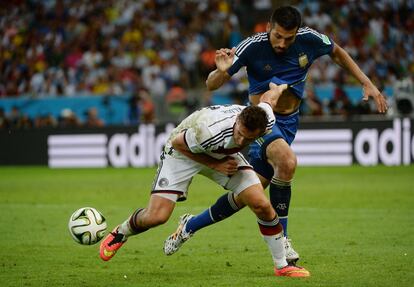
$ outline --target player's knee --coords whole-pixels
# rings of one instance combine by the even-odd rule
[[[235,202],[238,208],[241,209],[245,206],[245,203],[243,201],[239,196],[235,196],[234,199]]]
[[[297,159],[295,155],[292,156],[286,159],[286,161],[284,163],[284,169],[289,173],[293,174],[296,168],[297,164]]]
[[[257,217],[264,219],[271,218],[273,215],[274,211],[272,212],[273,209],[272,208],[270,201],[266,200],[257,200],[257,201],[250,205],[250,207]]]
[[[297,164],[297,159],[295,153],[289,148],[283,149],[282,153],[276,146],[272,146],[267,149],[267,157],[269,162],[277,172],[277,173],[283,177],[293,177]]]
[[[277,166],[277,168],[279,176],[290,178],[292,178],[295,172],[297,164],[297,159],[295,154],[292,154],[292,155],[284,157],[283,160],[278,161]]]

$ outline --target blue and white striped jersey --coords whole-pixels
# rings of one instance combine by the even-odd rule
[[[249,95],[260,94],[268,90],[268,84],[273,77],[277,78],[288,84],[301,82],[290,89],[300,98],[302,98],[304,89],[306,76],[309,68],[313,62],[319,57],[332,52],[334,43],[330,38],[308,27],[303,27],[298,30],[295,41],[288,49],[285,53],[277,54],[272,47],[270,41],[268,33],[259,33],[247,38],[237,46],[234,61],[228,72],[231,75],[235,74],[241,67],[246,66],[249,84]]]
[[[171,143],[175,136],[185,130],[185,138],[188,148],[194,153],[205,153],[215,158],[220,159],[230,154],[235,154],[245,147],[240,147],[235,144],[233,136],[233,129],[237,117],[246,106],[238,105],[218,105],[204,108],[193,113],[181,122],[172,132],[167,142],[165,150],[168,151],[172,147]],[[261,103],[258,105],[266,111],[268,118],[267,132],[271,130],[275,122],[275,117],[272,109],[270,105],[266,103]],[[186,157],[178,152],[174,152],[172,156],[177,157]]]

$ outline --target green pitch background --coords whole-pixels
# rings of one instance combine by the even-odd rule
[[[289,233],[293,240],[295,248],[301,255],[300,263],[311,271],[313,277],[302,279],[273,277],[271,257],[259,233],[253,214],[246,208],[230,219],[198,232],[176,255],[167,258],[162,251],[163,241],[176,227],[179,215],[186,212],[197,213],[209,206],[224,190],[202,177],[196,177],[191,187],[188,200],[178,204],[169,222],[164,225],[131,239],[110,262],[102,262],[98,255],[99,245],[81,246],[73,241],[67,230],[67,221],[73,211],[84,206],[93,206],[105,215],[110,229],[125,219],[135,208],[146,206],[155,169],[140,169],[52,170],[45,168],[0,168],[0,286],[285,286],[414,286],[414,166],[404,167],[356,167],[299,168],[296,175],[290,214]]]

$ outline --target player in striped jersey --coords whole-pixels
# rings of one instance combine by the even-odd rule
[[[138,209],[125,221],[114,229],[102,242],[100,246],[100,257],[105,261],[110,260],[131,235],[135,235],[162,224],[168,220],[173,211],[177,201],[182,201],[186,199],[189,185],[196,174],[201,174],[211,179],[235,195],[256,214],[259,227],[264,239],[268,245],[275,265],[274,271],[277,276],[298,277],[309,277],[309,272],[303,268],[294,266],[289,266],[286,260],[283,244],[283,228],[279,222],[278,216],[263,192],[262,186],[254,171],[240,151],[260,136],[264,135],[266,131],[271,131],[275,118],[272,110],[282,92],[288,86],[271,84],[271,89],[263,95],[258,106],[252,106],[248,107],[237,105],[207,107],[193,113],[181,122],[172,132],[165,146],[154,182],[148,207]]]
[[[214,90],[220,87],[227,81],[242,67],[246,67],[249,84],[249,99],[252,104],[258,104],[261,95],[268,89],[269,82],[289,85],[289,89],[283,93],[274,109],[276,115],[276,123],[273,127],[272,133],[263,136],[250,146],[249,156],[251,164],[259,177],[264,188],[269,187],[270,199],[272,204],[279,216],[285,232],[285,244],[288,261],[295,262],[299,259],[299,255],[293,248],[287,236],[288,216],[291,194],[291,184],[297,164],[296,156],[290,146],[296,134],[299,121],[299,106],[302,99],[307,72],[313,62],[318,58],[324,55],[328,55],[338,64],[346,69],[362,84],[364,93],[364,101],[370,97],[374,99],[380,113],[384,113],[387,108],[386,100],[375,86],[351,58],[347,52],[340,47],[330,38],[308,27],[301,28],[301,16],[298,10],[290,6],[286,6],[275,9],[268,24],[266,33],[259,33],[244,40],[236,48],[216,50],[216,70],[210,73],[207,79],[206,84],[209,90]],[[226,217],[215,218],[211,214],[211,210],[222,209],[227,217],[238,211],[243,205],[235,199],[238,208],[234,208],[235,204],[231,201],[232,195],[226,194],[218,199],[216,203],[204,212],[186,221],[185,230],[193,234],[198,230],[221,220]]]

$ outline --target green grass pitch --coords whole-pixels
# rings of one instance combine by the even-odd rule
[[[191,185],[188,201],[178,204],[169,222],[164,225],[129,240],[126,244],[110,262],[102,262],[98,255],[99,244],[91,246],[81,246],[73,241],[67,230],[67,222],[72,211],[84,206],[94,206],[106,216],[109,230],[125,219],[136,208],[146,205],[155,169],[73,169],[53,170],[37,167],[0,168],[0,286],[286,286],[399,286],[414,286],[414,166],[402,167],[354,167],[309,168],[301,167],[297,170],[290,212],[289,233],[293,240],[295,249],[301,254],[300,264],[309,269],[313,276],[304,279],[286,278],[277,278],[273,276],[271,257],[259,233],[254,215],[247,209],[220,223],[200,231],[175,255],[168,257],[162,253],[163,240],[176,228],[179,215],[186,212],[197,213],[209,206],[224,190],[199,175]]]

